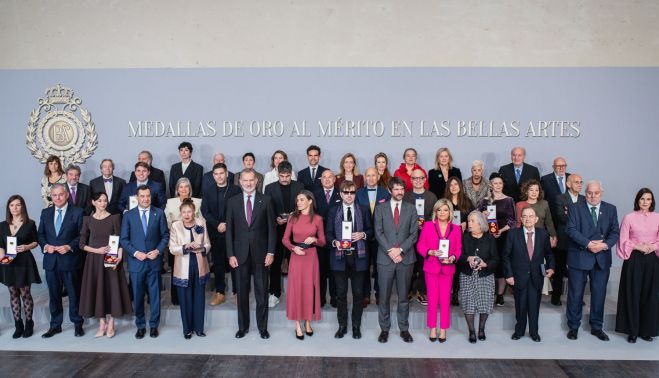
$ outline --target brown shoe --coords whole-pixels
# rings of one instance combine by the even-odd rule
[[[221,304],[224,303],[225,299],[225,295],[221,293],[217,293],[213,294],[210,304],[212,306],[216,306]]]

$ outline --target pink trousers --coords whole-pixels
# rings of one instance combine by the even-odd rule
[[[428,328],[436,328],[437,324],[437,311],[439,305],[440,319],[440,329],[446,329],[450,328],[451,313],[450,308],[450,302],[453,274],[448,275],[440,273],[434,273],[424,272],[427,291],[427,324]]]

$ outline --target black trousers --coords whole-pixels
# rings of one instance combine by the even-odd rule
[[[528,317],[529,333],[531,336],[538,335],[538,325],[540,301],[541,299],[542,286],[536,287],[530,278],[526,286],[514,285],[514,294],[516,317],[515,333],[521,336],[525,334],[527,322]]]
[[[319,262],[320,284],[320,300],[321,308],[326,302],[326,296],[329,288],[330,298],[336,298],[336,287],[334,275],[330,273],[330,250],[326,248],[322,247],[317,247],[317,254]]]
[[[256,320],[259,331],[267,330],[268,318],[268,294],[269,268],[264,265],[264,258],[256,260],[251,252],[245,262],[236,267],[238,284],[237,300],[238,304],[238,321],[240,330],[249,330],[250,322],[249,301],[249,297],[252,275],[254,279],[254,293],[256,304]]]
[[[332,271],[336,283],[337,315],[339,326],[347,327],[347,320],[348,316],[347,305],[348,280],[350,280],[352,292],[352,314],[351,318],[353,327],[360,327],[363,310],[362,302],[364,297],[363,292],[365,271],[359,272],[355,270],[355,254],[349,256],[345,256],[346,260],[346,267],[345,271]]]
[[[655,253],[645,254],[636,250],[631,253],[630,259],[624,261],[622,268],[618,297],[616,323],[616,332],[624,333],[632,336],[657,337],[659,329],[659,260]]]
[[[211,239],[211,244],[212,270],[214,277],[214,283],[215,291],[218,293],[224,294],[226,290],[226,285],[225,274],[228,266],[228,260],[226,256],[226,240],[224,236],[213,236]],[[236,269],[231,269],[232,290],[233,290],[234,295],[237,291],[238,286],[236,276]]]
[[[564,277],[566,277],[567,269],[567,251],[563,249],[555,248],[554,247],[553,252],[555,259],[556,266],[554,274],[551,278],[552,288],[552,298],[556,299],[560,299],[564,289]]]
[[[282,289],[282,269],[281,271],[282,262],[287,250],[281,241],[282,240],[286,225],[284,224],[283,226],[277,225],[277,245],[274,257],[274,261],[270,268],[270,280],[269,293],[277,297],[281,297]]]

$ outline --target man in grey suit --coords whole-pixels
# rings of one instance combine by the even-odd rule
[[[404,194],[405,183],[399,177],[394,177],[387,183],[392,197],[389,201],[377,205],[374,213],[375,236],[379,246],[377,255],[378,273],[378,282],[380,290],[380,298],[378,310],[378,318],[381,330],[378,341],[384,343],[388,341],[389,330],[391,326],[390,315],[390,301],[394,280],[396,283],[398,300],[397,311],[397,320],[401,338],[408,343],[414,341],[408,330],[409,301],[408,295],[415,259],[415,245],[418,235],[418,223],[415,206],[402,201]]]

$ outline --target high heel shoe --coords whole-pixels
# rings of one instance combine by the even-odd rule
[[[484,341],[485,339],[486,341],[486,336],[484,331],[482,328],[480,331],[479,329],[478,336],[478,340]]]
[[[106,336],[109,338],[113,338],[115,335],[114,319],[112,319],[108,321]]]
[[[469,339],[468,339],[471,344],[472,342],[472,344],[477,342],[476,333],[473,331],[469,331]]]
[[[310,322],[309,321],[308,326],[309,332],[307,329],[307,324],[305,324],[305,332],[307,336],[313,336],[314,332],[311,326]]]
[[[440,343],[444,343],[447,339],[446,338],[446,333],[444,330],[444,336],[443,338],[438,336],[438,340]],[[441,335],[441,330],[440,333]]]
[[[96,334],[95,333],[95,338],[98,338],[104,336],[106,332],[106,328],[107,326],[104,321],[103,323],[100,323],[99,328]]]
[[[298,335],[298,334],[297,330],[293,331],[295,332],[295,335],[298,340],[304,340],[304,333],[301,334],[303,335]]]

